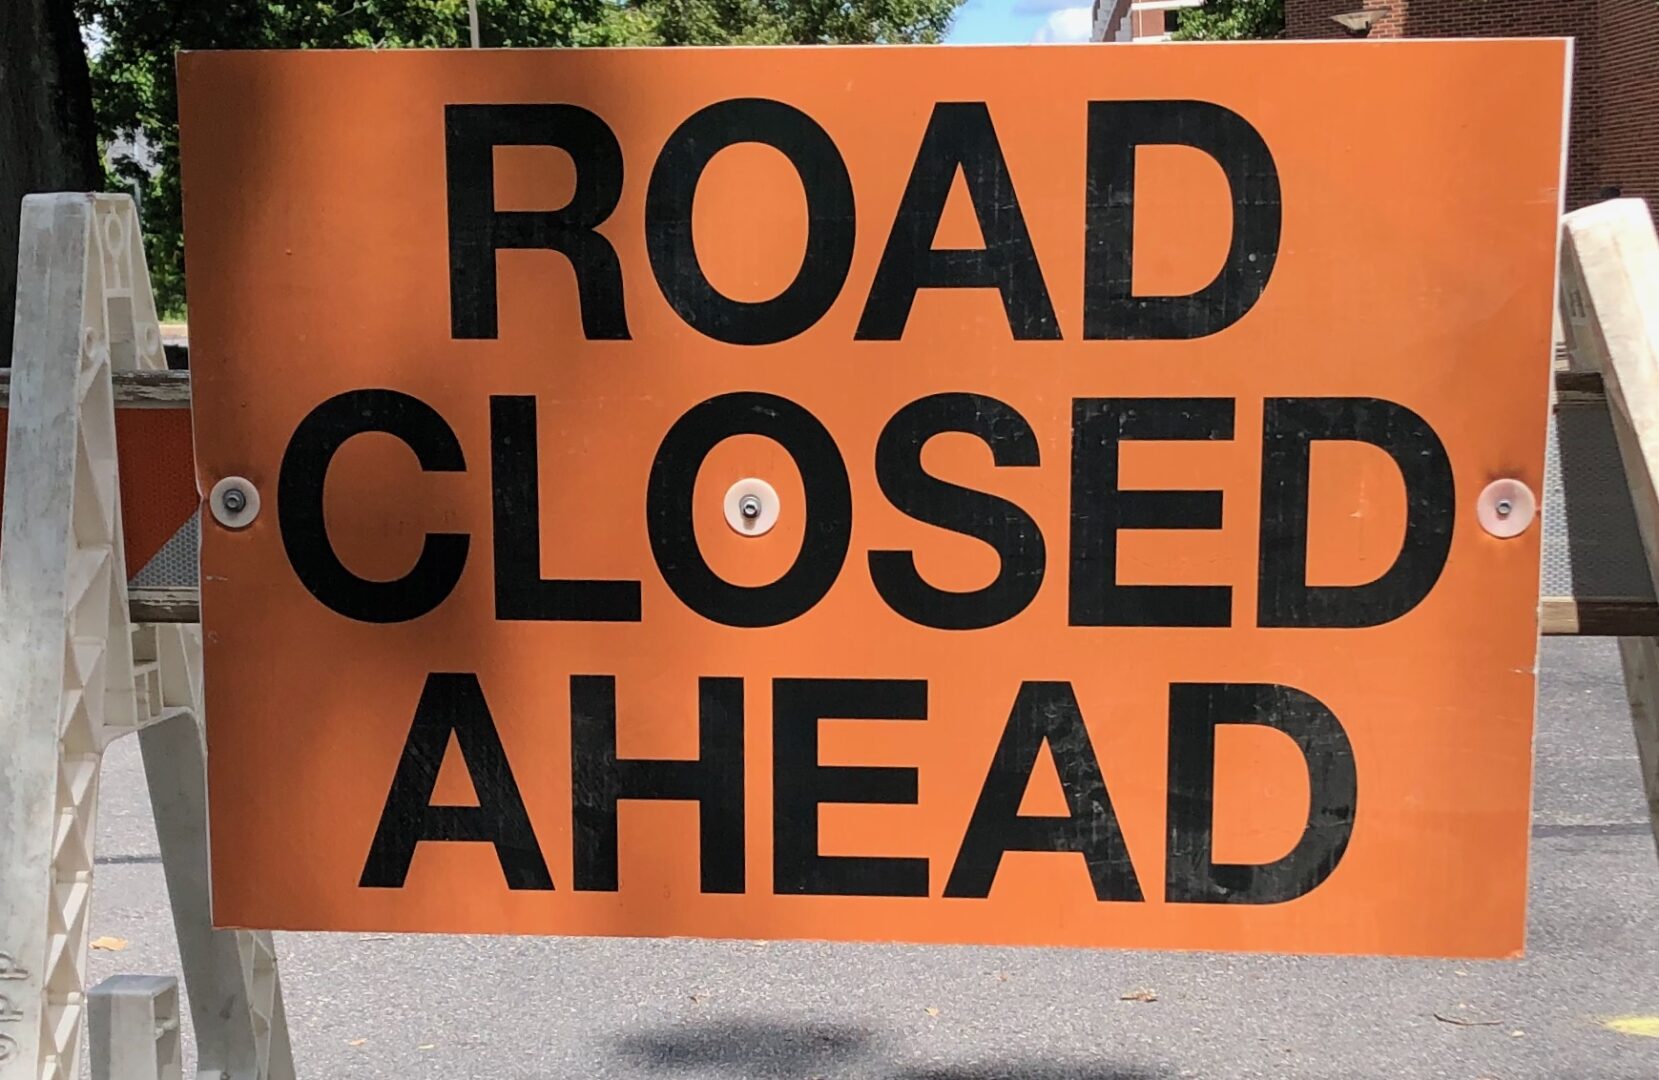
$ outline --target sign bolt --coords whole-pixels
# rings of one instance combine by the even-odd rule
[[[1476,501],[1476,515],[1481,526],[1489,535],[1499,539],[1513,538],[1527,531],[1537,515],[1537,499],[1532,490],[1519,480],[1506,478],[1493,481],[1483,490]]]
[[[247,479],[236,476],[221,478],[213,487],[208,497],[208,509],[217,523],[229,529],[242,529],[252,523],[260,512],[260,499],[258,489]]]
[[[724,495],[722,512],[729,527],[740,535],[751,538],[762,536],[772,529],[779,517],[780,502],[776,491],[767,481],[750,476],[733,483]]]

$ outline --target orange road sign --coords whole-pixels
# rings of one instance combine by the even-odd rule
[[[210,495],[202,552],[215,915],[221,925],[305,929],[813,938],[1469,955],[1514,955],[1523,945],[1542,484],[1568,43],[1529,40],[1236,46],[191,54],[180,61],[198,487]]]

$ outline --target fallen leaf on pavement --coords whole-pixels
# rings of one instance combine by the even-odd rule
[[[90,947],[95,950],[117,952],[125,950],[130,942],[124,939],[106,936],[97,938],[90,943]]]
[[[1602,1022],[1602,1027],[1620,1034],[1653,1038],[1659,1038],[1659,1016],[1646,1016],[1636,1015],[1610,1019]]]
[[[1154,1002],[1158,1000],[1158,995],[1156,991],[1151,989],[1138,989],[1121,995],[1119,1000],[1135,1002]]]
[[[1434,1018],[1442,1022],[1462,1027],[1483,1026],[1501,1026],[1501,1020],[1454,1016],[1437,1012],[1433,1013]]]
[[[941,1014],[938,1008],[929,1006],[924,1009],[926,1014],[931,1017],[937,1017]]]

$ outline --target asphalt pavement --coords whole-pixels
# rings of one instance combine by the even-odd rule
[[[1659,1075],[1659,1039],[1618,1031],[1621,1018],[1659,1017],[1659,861],[1646,817],[1615,647],[1610,641],[1553,639],[1542,650],[1529,937],[1525,960],[1484,962],[786,943],[284,934],[277,941],[298,1070],[304,1080],[458,1078],[502,1080],[1154,1080],[1179,1077],[1512,1080],[1652,1080]],[[177,972],[175,944],[136,741],[124,740],[106,757],[92,934],[125,940],[125,950],[93,952],[90,975]]]

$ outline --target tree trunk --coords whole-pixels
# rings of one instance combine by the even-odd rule
[[[10,363],[21,198],[27,193],[60,191],[92,191],[102,188],[87,60],[71,0],[0,0],[0,344],[0,366]]]

